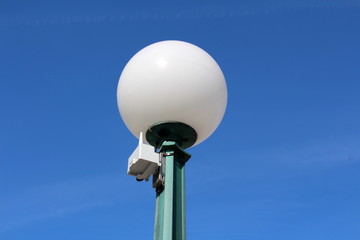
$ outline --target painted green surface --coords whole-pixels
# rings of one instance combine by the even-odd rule
[[[190,155],[184,151],[173,141],[166,141],[161,145],[160,151],[164,156],[164,161],[163,166],[165,166],[165,185],[163,190],[157,193],[156,198],[156,212],[155,217],[154,240],[186,240],[186,226],[185,197],[185,163],[190,157]]]

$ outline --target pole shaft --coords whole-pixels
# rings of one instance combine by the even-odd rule
[[[160,149],[161,154],[165,154],[165,160],[163,164],[165,167],[165,180],[164,189],[156,194],[156,206],[154,240],[186,240],[185,201],[185,163],[190,157],[190,155],[182,150],[175,142],[168,141],[163,143],[162,147]]]

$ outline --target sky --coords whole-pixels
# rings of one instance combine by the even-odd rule
[[[358,240],[360,234],[360,1],[351,0],[184,1],[178,2],[154,1],[13,1],[1,0],[0,8],[0,240],[75,240],[152,239],[155,210],[155,193],[149,182],[136,182],[134,177],[126,175],[128,158],[137,145],[137,139],[128,131],[119,114],[116,101],[116,87],[123,68],[132,56],[147,45],[164,40],[180,40],[192,43],[207,51],[217,62],[223,71],[228,87],[228,106],[222,122],[212,136],[202,143],[187,150],[193,157],[186,163],[187,239],[305,240]]]

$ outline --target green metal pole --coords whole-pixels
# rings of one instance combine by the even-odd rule
[[[162,166],[165,170],[164,172],[165,178],[163,189],[157,189],[155,223],[154,240],[186,240],[185,204],[185,163],[191,156],[182,149],[173,141],[165,141],[160,148],[160,154],[164,155]]]

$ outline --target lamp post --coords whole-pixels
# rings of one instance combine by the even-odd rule
[[[153,186],[156,190],[156,204],[154,240],[186,240],[185,221],[185,164],[191,155],[184,151],[184,149],[197,145],[210,136],[221,122],[226,108],[227,100],[227,92],[226,83],[221,69],[212,57],[202,49],[192,44],[180,41],[162,41],[145,47],[132,57],[125,67],[120,77],[117,92],[117,100],[120,113],[125,124],[128,128],[139,140],[139,145],[129,159],[128,173],[137,177],[137,180],[147,179],[153,174]]]

